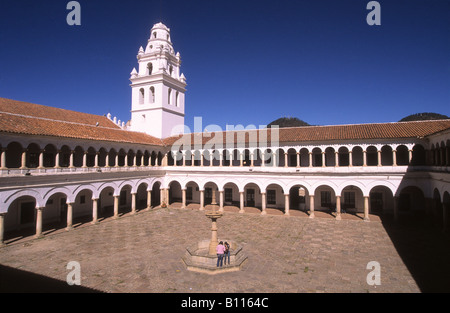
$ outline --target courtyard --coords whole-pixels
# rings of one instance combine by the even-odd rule
[[[181,259],[187,246],[210,237],[210,221],[205,217],[205,213],[194,208],[180,209],[175,206],[122,215],[119,219],[108,218],[96,225],[85,223],[75,227],[71,231],[59,230],[45,233],[43,238],[33,240],[31,236],[12,241],[0,249],[0,291],[91,291],[121,293],[254,293],[355,292],[361,293],[372,292],[392,293],[450,291],[450,271],[446,265],[450,263],[449,242],[448,236],[420,220],[403,219],[400,223],[371,216],[371,222],[364,222],[358,217],[345,214],[340,222],[325,214],[312,219],[300,214],[285,216],[275,213],[262,216],[247,209],[243,215],[226,208],[224,216],[218,220],[218,237],[233,240],[241,244],[248,257],[241,271],[210,276],[206,274],[187,271]],[[79,262],[81,271],[81,287],[71,287],[66,284],[66,278],[70,271],[66,265],[72,261]],[[370,286],[366,279],[371,270],[366,267],[371,260],[380,263],[380,285]]]

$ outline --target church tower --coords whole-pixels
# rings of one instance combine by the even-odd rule
[[[150,36],[146,48],[140,47],[137,57],[138,61],[138,71],[134,67],[130,78],[132,91],[131,126],[131,130],[135,131],[144,132],[148,134],[161,139],[173,135],[182,133],[184,128],[186,79],[180,71],[181,60],[179,52],[175,54],[172,44],[170,34],[170,29],[161,23],[156,23],[150,31]]]

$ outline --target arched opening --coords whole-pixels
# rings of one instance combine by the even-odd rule
[[[376,147],[374,146],[370,146],[366,148],[366,165],[369,166],[377,166],[378,164],[378,151]]]
[[[160,206],[161,202],[161,186],[160,182],[155,182],[152,187],[151,196],[151,206],[153,207]]]
[[[49,144],[45,146],[43,154],[43,166],[48,168],[51,167],[55,167],[56,164],[55,163],[57,150],[55,146],[51,144]]]
[[[176,207],[181,207],[182,199],[182,192],[180,183],[176,181],[172,181],[169,185],[169,199],[168,204],[170,205],[175,204]]]
[[[297,167],[297,151],[295,149],[291,148],[287,150],[288,156],[288,167]]]
[[[238,186],[234,183],[229,182],[224,185],[224,211],[226,211],[239,212],[239,208],[240,200],[239,190]]]
[[[147,73],[145,74],[149,75],[152,75],[153,70],[153,66],[151,62],[150,61],[147,65]]]
[[[45,205],[45,210],[43,210],[43,225],[45,220],[51,224],[46,225],[46,229],[51,228],[54,230],[66,227],[67,225],[67,195],[63,193],[59,192],[51,195],[48,199]],[[74,216],[72,212],[72,217]]]
[[[325,185],[321,185],[315,189],[314,196],[314,211],[321,211],[329,213],[334,212],[336,207],[336,196],[334,190],[329,186]]]
[[[289,198],[290,202],[289,206],[290,210],[296,210],[306,212],[307,208],[308,206],[309,208],[309,192],[305,186],[301,185],[296,185],[292,187],[291,187],[289,191]]]
[[[73,219],[74,228],[75,227],[82,223],[92,222],[92,217],[93,201],[92,203],[93,194],[91,190],[87,189],[83,189],[77,193],[73,207],[73,213],[72,211]]]
[[[106,218],[114,215],[114,189],[111,187],[105,187],[100,193],[97,206],[98,206],[98,217]]]
[[[71,149],[66,145],[63,145],[61,148],[59,155],[59,166],[62,167],[66,167],[66,168],[70,166]]]
[[[18,142],[12,142],[8,144],[5,154],[6,153],[5,158],[6,156],[6,167],[9,168],[19,168],[23,165],[21,163],[23,148]]]
[[[338,162],[339,162],[338,166],[350,166],[349,151],[347,147],[340,147],[338,150]]]
[[[322,160],[322,150],[319,148],[317,147],[312,150],[312,163],[313,167],[320,167],[323,165]]]
[[[392,191],[388,187],[380,185],[381,186],[376,186],[371,189],[369,194],[370,212],[372,214],[378,215],[382,215],[388,213],[393,213],[394,207],[394,197]]]
[[[244,190],[244,204],[245,210],[246,212],[255,213],[261,213],[260,209],[262,205],[261,191],[258,185],[254,183],[249,183],[245,185]],[[266,202],[267,200],[267,190],[266,192]],[[271,188],[273,189],[276,187],[272,186]]]
[[[426,205],[424,194],[420,188],[416,186],[408,186],[400,190],[398,194],[398,214],[422,217],[424,216]]]
[[[26,159],[26,167],[31,168],[36,168],[40,165],[39,162],[41,150],[39,146],[40,145],[38,145],[34,143],[30,143],[27,148]]]
[[[303,167],[308,167],[310,166],[309,161],[309,152],[307,148],[302,148],[300,151],[300,166]]]
[[[364,163],[363,158],[363,151],[362,147],[358,146],[354,146],[352,150],[352,165],[355,166],[363,166]]]
[[[336,166],[336,160],[335,153],[335,149],[331,147],[327,147],[325,150],[325,164],[327,167]]]
[[[393,164],[393,152],[392,147],[388,145],[384,145],[381,149],[381,165],[384,166],[392,166]]]
[[[119,192],[119,211],[118,209],[119,214],[123,214],[127,213],[131,211],[131,204],[132,199],[131,192],[132,187],[128,184],[123,186]]]
[[[145,95],[145,91],[144,88],[140,88],[139,91],[139,104],[142,104],[140,105],[144,104]]]
[[[200,196],[199,187],[197,183],[191,181],[186,184],[186,208],[193,209],[197,209],[199,208],[200,200]]]
[[[357,215],[357,213],[364,213],[364,199],[362,191],[359,187],[353,185],[349,185],[344,188],[341,193],[341,213],[348,213],[352,214]]]
[[[426,153],[425,149],[422,145],[418,144],[417,144],[413,147],[412,156],[411,165],[416,166],[425,166],[426,164]]]
[[[148,194],[147,190],[148,186],[148,184],[146,183],[140,183],[137,189],[136,198],[136,209],[138,210],[142,210],[146,208],[147,208]]]
[[[219,199],[218,188],[217,184],[216,184],[212,182],[207,182],[204,187],[204,201],[205,209],[207,205],[218,205],[219,203]]]
[[[155,89],[152,85],[149,90],[150,90],[150,94],[149,97],[150,95],[149,99],[150,103],[155,103]]]
[[[81,146],[77,146],[74,150],[73,161],[74,167],[82,167],[83,165],[84,154],[84,150]]]
[[[34,197],[30,196],[21,196],[13,201],[10,205],[4,219],[4,228],[5,232],[4,239],[10,243],[20,239],[24,236],[31,236],[35,234],[36,218],[36,201]]]
[[[409,164],[409,153],[408,149],[405,145],[401,145],[397,147],[396,152],[397,165],[402,166],[410,165]]]

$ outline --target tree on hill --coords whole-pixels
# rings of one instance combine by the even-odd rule
[[[279,128],[290,127],[310,126],[312,126],[311,125],[304,121],[294,117],[283,117],[274,121],[267,125],[267,128],[269,128],[275,125],[278,125]]]
[[[432,120],[449,119],[449,117],[448,116],[436,113],[431,113],[427,112],[425,113],[418,113],[410,115],[400,120],[399,122],[414,121],[428,120]]]

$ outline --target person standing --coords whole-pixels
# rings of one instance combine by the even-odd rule
[[[225,248],[222,241],[220,241],[216,248],[216,250],[218,258],[217,263],[217,267],[219,267],[219,263],[221,268],[223,265],[223,259]]]
[[[228,242],[225,242],[224,245],[225,249],[224,254],[224,263],[226,266],[227,262],[227,257],[228,259],[228,263],[230,266],[230,246]]]

